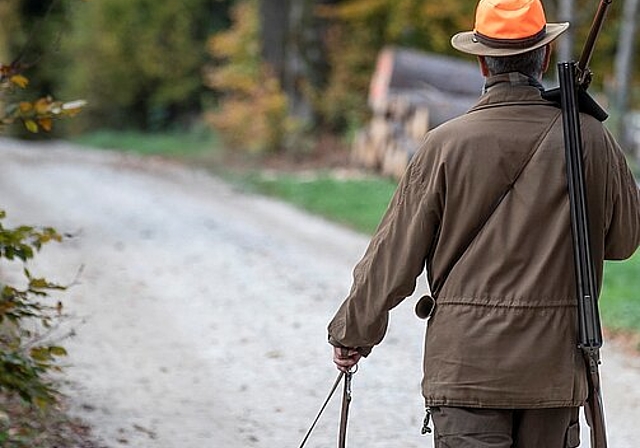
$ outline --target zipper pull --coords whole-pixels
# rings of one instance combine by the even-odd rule
[[[429,426],[430,421],[431,417],[431,411],[429,407],[426,407],[426,411],[421,432],[422,435],[431,434],[432,430]]]

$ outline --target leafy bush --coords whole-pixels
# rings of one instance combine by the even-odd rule
[[[55,389],[45,376],[47,372],[58,369],[57,359],[67,354],[63,347],[47,341],[47,332],[52,329],[55,319],[60,315],[62,308],[61,303],[47,305],[42,302],[49,297],[50,292],[64,290],[64,286],[56,285],[43,278],[33,276],[26,265],[44,245],[53,241],[62,241],[61,235],[52,228],[37,228],[25,225],[7,229],[2,222],[6,216],[5,211],[0,211],[0,259],[3,263],[0,278],[0,390],[18,394],[25,400],[42,407],[53,402],[55,398]],[[6,268],[17,262],[24,264],[20,281],[10,284],[6,274]]]
[[[22,74],[22,67],[16,64],[6,65],[0,64],[0,103],[5,103],[4,109],[0,111],[0,125],[8,125],[18,121],[22,122],[27,130],[32,133],[37,133],[41,130],[48,132],[52,130],[54,120],[62,118],[75,116],[85,105],[84,101],[61,102],[55,100],[49,95],[30,101],[25,100],[17,102],[10,101],[10,95],[18,88],[24,89],[30,81]]]
[[[64,348],[49,341],[47,337],[62,309],[62,304],[48,305],[43,302],[52,291],[64,290],[64,287],[32,275],[27,266],[43,246],[53,241],[61,241],[62,237],[55,229],[48,227],[37,228],[23,225],[10,229],[2,223],[7,215],[0,208],[0,289],[0,391],[18,395],[26,401],[42,407],[55,401],[56,390],[46,377],[47,372],[58,369],[57,359],[67,353]],[[67,102],[56,101],[50,96],[44,96],[32,101],[15,99],[15,93],[26,88],[29,82],[23,72],[28,68],[18,56],[10,65],[0,64],[0,102],[4,106],[0,111],[0,131],[10,124],[20,121],[29,132],[51,131],[55,119],[77,115],[84,105],[83,101]],[[14,270],[16,263],[22,263],[22,270],[17,281]],[[0,432],[0,439],[4,447],[7,435]]]

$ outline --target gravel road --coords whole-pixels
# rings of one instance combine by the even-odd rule
[[[88,151],[65,144],[29,144],[0,139],[0,202],[12,223],[45,224],[77,235],[64,243],[46,248],[33,270],[60,283],[72,282],[83,265],[78,283],[63,295],[68,317],[61,330],[76,332],[65,344],[70,353],[64,377],[72,413],[87,421],[106,447],[166,448],[297,447],[337,375],[331,364],[325,326],[349,288],[352,269],[366,246],[367,238],[276,201],[239,192],[204,172],[153,159],[144,159],[101,151]],[[364,447],[430,447],[432,442],[419,434],[423,411],[420,391],[423,322],[413,316],[413,297],[394,310],[387,338],[362,365],[354,380],[348,445]],[[611,447],[637,448],[640,437],[640,361],[611,344],[605,346],[603,377]],[[306,447],[313,448],[335,447],[340,399],[334,398]]]

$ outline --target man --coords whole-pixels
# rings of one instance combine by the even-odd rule
[[[477,56],[487,85],[481,99],[468,113],[429,132],[409,166],[362,260],[356,265],[350,293],[329,325],[329,341],[334,347],[334,361],[340,370],[348,370],[385,337],[389,311],[414,292],[416,279],[425,267],[436,305],[429,323],[425,346],[423,395],[433,417],[435,446],[452,448],[513,447],[561,448],[579,446],[578,410],[587,397],[585,367],[577,341],[575,276],[565,166],[561,111],[541,97],[540,79],[550,63],[550,43],[569,27],[567,23],[547,23],[540,0],[479,0],[474,31],[456,34],[451,40],[454,48]],[[592,252],[600,285],[604,260],[629,258],[640,245],[640,194],[620,148],[602,124],[592,117],[581,113]]]

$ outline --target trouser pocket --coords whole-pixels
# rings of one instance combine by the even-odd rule
[[[575,422],[570,425],[567,429],[565,440],[565,448],[574,448],[579,447],[580,443],[580,427],[579,422]]]

